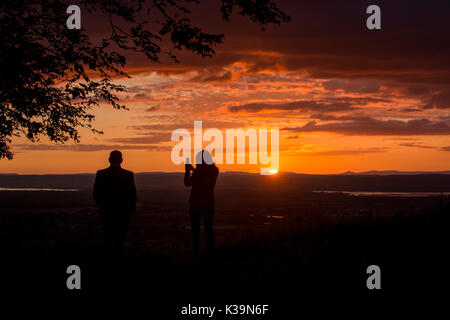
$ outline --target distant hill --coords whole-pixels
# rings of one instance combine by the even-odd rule
[[[394,175],[411,175],[432,174],[450,174],[450,171],[407,171],[387,170],[383,171],[371,170],[372,171],[358,172],[349,171],[339,174],[342,175],[377,175],[381,176]]]
[[[295,194],[295,198],[300,192],[311,191],[359,191],[396,192],[450,192],[450,171],[434,172],[371,171],[366,172],[325,175],[299,174],[282,173],[272,176],[265,176],[256,174],[229,172],[219,174],[216,188],[230,190],[240,193],[244,190],[272,190],[273,194]],[[47,175],[0,175],[0,188],[56,188],[84,190],[88,192],[92,191],[95,175],[93,174]],[[176,191],[182,194],[188,191],[183,182],[183,172],[175,173],[136,173],[135,180],[138,190],[163,190],[168,193]]]
[[[334,174],[309,174],[290,172],[286,172],[282,171],[277,175],[297,175],[320,176],[359,176],[372,175],[379,176],[402,175],[428,175],[441,174],[450,175],[450,170],[446,171],[409,171],[387,170],[380,171],[376,170],[372,170],[370,171],[359,172],[347,171],[342,173]],[[66,176],[70,177],[79,176],[94,176],[96,173],[85,173],[63,174],[28,174],[6,173],[0,173],[0,177],[4,176],[37,177],[47,177]],[[137,172],[134,174],[143,176],[148,175],[176,175],[183,174],[183,172],[162,172],[156,171],[154,172]],[[230,175],[254,175],[258,176],[258,173],[252,173],[241,171],[222,171],[221,174]]]

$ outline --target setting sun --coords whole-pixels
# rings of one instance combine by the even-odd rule
[[[278,170],[276,169],[271,169],[270,171],[270,175],[271,173],[273,175],[278,173]]]

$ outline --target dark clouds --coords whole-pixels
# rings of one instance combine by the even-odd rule
[[[217,70],[211,69],[213,70],[207,70],[202,72],[198,72],[198,74],[190,79],[191,81],[206,82],[226,82],[232,80],[232,75],[231,71]]]
[[[281,130],[293,132],[329,132],[347,135],[360,135],[364,136],[385,135],[450,135],[450,126],[444,122],[433,122],[427,119],[421,119],[404,121],[396,120],[387,120],[365,119],[366,120],[343,122],[335,122],[323,124],[318,124],[314,121],[309,122],[303,126],[299,127],[286,127]]]
[[[224,68],[238,62],[246,65],[247,73],[257,73],[266,71],[283,70],[294,72],[305,72],[315,78],[338,79],[369,79],[376,82],[358,87],[348,83],[328,82],[325,86],[331,89],[344,89],[348,91],[373,92],[377,90],[381,81],[408,83],[414,86],[450,83],[450,25],[447,21],[450,3],[446,1],[399,0],[395,1],[379,0],[376,4],[381,8],[382,30],[367,30],[366,25],[366,9],[372,2],[355,0],[342,1],[328,0],[305,1],[277,0],[279,7],[292,17],[291,22],[279,25],[269,25],[265,32],[246,18],[233,15],[230,23],[222,21],[220,15],[220,1],[202,1],[199,5],[191,4],[192,13],[188,16],[195,23],[208,32],[224,33],[225,41],[216,48],[216,57],[205,59],[189,53],[176,52],[181,63],[177,64],[170,59],[162,57],[160,64],[152,64],[142,55],[127,53],[129,67],[131,73],[154,71],[177,74],[181,72],[204,70],[201,75],[192,79],[196,81],[227,81],[232,75],[227,71],[217,75],[213,71],[208,75],[208,69],[215,70]],[[110,35],[106,17],[102,18],[86,15],[86,28],[91,31],[93,38],[99,38]]]
[[[157,143],[170,141],[170,133],[150,133],[148,134],[144,134],[141,136],[136,137],[116,138],[110,140],[113,142],[125,144],[155,144]]]
[[[330,150],[323,151],[303,152],[299,153],[300,156],[345,156],[358,155],[376,153],[383,153],[388,151],[390,149],[386,148],[377,148],[373,147],[375,148],[368,148],[352,149]]]
[[[398,145],[404,147],[409,147],[423,149],[436,149],[436,147],[428,145],[426,145],[415,143],[402,143]]]
[[[369,103],[382,102],[386,102],[388,100],[372,98],[348,98],[345,97],[341,98],[329,98],[323,101],[309,100],[304,100],[280,104],[255,103],[251,103],[243,105],[229,107],[230,112],[258,112],[266,110],[284,110],[289,111],[296,110],[320,112],[330,112],[343,111],[356,110],[356,105],[365,105]]]
[[[331,91],[341,90],[347,93],[374,93],[379,92],[380,86],[381,86],[380,82],[374,81],[367,81],[361,80],[357,82],[353,81],[332,79],[327,81],[323,83],[323,86],[326,90]]]
[[[295,102],[280,104],[254,103],[245,104],[244,105],[228,107],[231,112],[258,112],[266,110],[283,110],[288,111],[293,110],[326,111],[337,111],[350,110],[354,108],[347,102],[326,103],[322,103],[314,101],[299,101]]]
[[[386,93],[394,92],[406,98],[415,98],[421,101],[415,108],[401,108],[403,113],[412,113],[435,108],[444,110],[450,108],[450,27],[448,22],[449,1],[434,0],[430,1],[408,0],[389,1],[379,0],[376,4],[381,8],[382,30],[370,30],[366,29],[366,7],[372,3],[358,0],[340,1],[328,0],[306,1],[277,0],[279,7],[292,17],[290,23],[268,26],[266,31],[262,32],[259,27],[247,19],[236,15],[232,16],[231,22],[225,22],[220,19],[219,1],[203,1],[198,5],[192,4],[191,20],[207,31],[225,34],[225,41],[216,48],[216,55],[212,58],[202,58],[186,52],[178,52],[179,64],[163,57],[160,64],[151,64],[144,56],[127,53],[129,70],[133,74],[154,71],[167,75],[195,72],[189,81],[198,82],[227,83],[244,74],[251,75],[264,73],[268,76],[275,73],[305,74],[314,79],[326,79],[322,85],[326,91],[356,94],[377,94],[383,88]],[[254,112],[270,109],[263,105],[244,105],[230,108],[233,112],[242,111]],[[87,23],[95,32],[97,38],[107,24],[96,17]],[[279,104],[281,110],[296,110],[295,105]],[[229,69],[238,63],[243,69],[236,75]]]
[[[180,129],[194,129],[194,120],[187,119],[186,121],[180,121],[169,123],[162,123],[154,124],[140,125],[130,126],[130,128],[138,132],[157,132],[164,131],[168,132],[168,136],[170,141],[170,135],[173,130]],[[252,122],[234,121],[224,121],[218,120],[216,121],[207,119],[209,120],[202,120],[202,129],[215,128],[221,129],[234,128],[238,128],[242,127]],[[163,134],[158,136],[163,137]]]
[[[181,63],[176,64],[165,58],[157,66],[137,55],[128,55],[131,73],[155,71],[163,75],[180,74],[192,71],[187,80],[198,85],[212,83],[219,91],[240,81],[255,90],[254,84],[283,82],[304,83],[317,80],[319,88],[315,95],[276,98],[279,102],[251,102],[235,100],[224,106],[232,113],[257,113],[265,111],[281,111],[287,115],[299,111],[320,122],[312,121],[302,126],[284,128],[293,132],[330,132],[348,135],[450,135],[447,111],[450,107],[450,26],[448,22],[450,2],[437,0],[430,1],[408,0],[391,1],[381,0],[376,3],[381,8],[382,30],[369,31],[366,27],[366,8],[371,2],[351,0],[345,2],[332,0],[300,1],[278,0],[279,7],[292,17],[291,22],[280,26],[269,26],[264,33],[256,26],[245,18],[234,16],[229,24],[220,20],[216,1],[202,2],[200,6],[193,6],[192,20],[208,31],[225,34],[225,42],[216,47],[216,57],[204,59],[181,51],[178,57]],[[133,128],[144,134],[146,130],[172,130],[179,127],[192,128],[192,123],[186,125],[182,123],[155,125],[161,127]],[[132,138],[116,139],[117,143],[152,143],[158,140],[152,135]],[[386,105],[385,111],[365,109],[370,104]],[[249,101],[264,101],[259,92]],[[151,112],[163,110],[159,105],[146,109]],[[349,97],[331,97],[332,93]],[[222,127],[230,127],[229,122]]]
[[[184,55],[181,59],[180,67],[197,67],[201,66],[222,67],[239,61],[248,64],[248,72],[258,72],[283,68],[292,71],[306,71],[314,77],[329,78],[356,78],[379,79],[412,83],[449,83],[450,62],[448,58],[450,51],[449,39],[450,27],[447,22],[450,3],[443,1],[391,1],[381,0],[377,2],[382,12],[382,30],[368,31],[365,24],[367,16],[366,9],[370,3],[353,0],[344,2],[319,0],[314,2],[308,1],[278,1],[279,5],[292,17],[291,22],[280,26],[269,26],[264,33],[245,19],[235,17],[229,24],[203,17],[198,18],[206,27],[225,33],[225,42],[217,48],[217,56],[211,59],[203,59],[190,55]],[[203,7],[193,15],[202,15]],[[375,85],[365,90],[377,90]],[[267,55],[274,51],[277,55]]]
[[[153,106],[146,109],[146,112],[153,112],[161,110],[161,109],[160,105],[156,105],[158,106]]]
[[[401,143],[403,144],[399,144],[399,146],[406,147],[416,148],[423,149],[427,149],[443,151],[450,151],[450,146],[439,147],[435,146],[427,145],[416,143]]]
[[[110,150],[137,150],[160,151],[166,151],[171,148],[157,145],[128,145],[130,144],[121,145],[113,144],[115,145],[101,144],[73,144],[69,145],[37,144],[30,145],[26,144],[18,144],[14,146],[20,150],[47,151],[59,151],[57,150],[65,151],[88,152]]]

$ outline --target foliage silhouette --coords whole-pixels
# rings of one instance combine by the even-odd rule
[[[22,135],[34,143],[42,136],[47,136],[50,141],[62,143],[72,140],[79,143],[79,128],[84,127],[95,133],[101,133],[92,126],[93,116],[90,111],[101,103],[106,103],[117,109],[127,109],[119,101],[117,94],[127,88],[113,83],[114,77],[127,77],[124,68],[126,64],[125,51],[141,52],[152,62],[159,62],[161,54],[167,54],[178,63],[176,51],[187,51],[209,58],[215,54],[214,47],[223,41],[224,35],[204,32],[189,19],[190,10],[188,6],[197,7],[201,2],[197,0],[85,0],[78,3],[84,11],[101,13],[108,17],[111,34],[101,39],[100,43],[93,44],[86,29],[70,30],[66,27],[67,9],[72,3],[62,0],[1,0],[0,5],[0,121],[0,158],[13,159],[10,145],[13,137]],[[287,22],[290,18],[271,0],[220,0],[222,19],[229,22],[234,8],[241,15],[260,25],[263,30],[265,24]],[[169,43],[170,50],[162,52],[163,42]]]

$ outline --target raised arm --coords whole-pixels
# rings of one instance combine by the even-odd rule
[[[195,170],[193,166],[190,164],[186,164],[185,167],[184,184],[187,187],[192,186],[192,177],[190,173]]]
[[[192,186],[192,178],[190,172],[190,170],[186,170],[185,172],[184,179],[184,185],[187,187]]]

